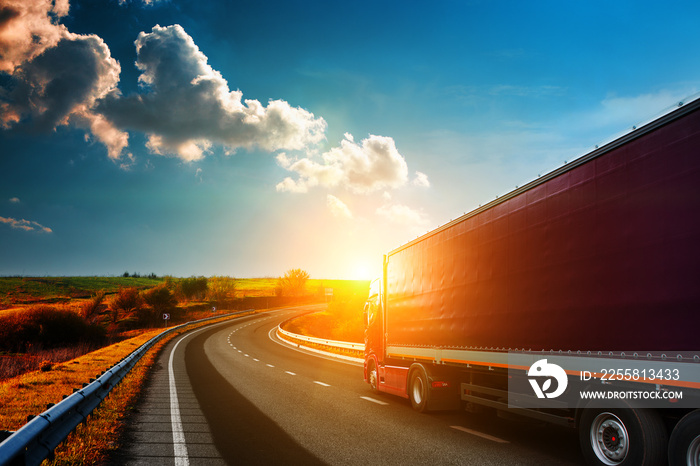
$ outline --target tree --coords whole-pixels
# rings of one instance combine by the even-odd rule
[[[230,303],[235,297],[235,278],[224,276],[213,276],[208,279],[207,290],[207,299],[213,304],[217,306],[224,306]]]
[[[301,269],[291,269],[286,272],[284,276],[278,278],[276,290],[276,294],[280,296],[293,296],[297,297],[306,295],[306,283],[309,278],[309,274],[305,271]]]

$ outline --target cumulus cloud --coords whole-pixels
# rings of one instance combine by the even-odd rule
[[[289,177],[277,185],[277,191],[306,192],[311,187],[320,185],[328,188],[340,186],[347,188],[356,193],[367,193],[381,189],[399,187],[407,183],[408,177],[408,170],[405,158],[397,151],[393,138],[371,135],[357,144],[351,134],[347,134],[339,147],[335,147],[321,155],[321,161],[305,158],[293,161],[285,155],[277,159],[280,166],[299,175],[296,180]]]
[[[0,10],[0,70],[8,73],[11,77],[8,87],[0,90],[0,125],[7,128],[23,122],[42,130],[51,130],[60,125],[72,124],[90,131],[99,140],[107,146],[110,157],[117,158],[128,143],[128,135],[118,130],[108,121],[92,111],[96,101],[116,89],[121,69],[119,63],[111,57],[110,50],[101,38],[95,35],[75,35],[56,22],[68,13],[68,0],[57,0],[53,2],[45,0],[3,0]]]
[[[318,144],[325,140],[326,122],[309,111],[282,100],[271,100],[265,104],[253,99],[244,99],[241,90],[231,90],[222,75],[208,64],[208,59],[180,25],[154,26],[150,32],[141,32],[135,41],[140,89],[135,93],[123,96],[118,87],[122,67],[112,56],[106,43],[98,36],[72,33],[59,22],[69,11],[69,0],[0,0],[0,71],[10,75],[0,90],[0,127],[6,129],[19,125],[29,125],[48,132],[63,124],[86,130],[86,140],[94,139],[106,147],[110,157],[126,170],[134,164],[134,155],[125,151],[129,144],[129,130],[146,134],[146,148],[155,154],[176,156],[185,161],[199,161],[220,144],[228,155],[240,148],[258,148],[269,152],[294,151],[307,155],[291,157],[282,153],[277,157],[278,164],[292,173],[276,186],[278,191],[306,192],[314,186],[341,187],[360,194],[399,187],[409,183],[406,159],[397,151],[393,138],[373,135],[357,143],[348,132],[341,144],[318,156]],[[413,185],[429,186],[428,177],[417,171]]]
[[[215,142],[221,144],[229,149],[258,147],[266,151],[287,150],[302,150],[325,139],[326,122],[312,113],[281,100],[272,100],[265,106],[256,100],[244,100],[241,90],[231,91],[222,75],[208,64],[207,58],[179,24],[166,27],[155,26],[150,33],[141,32],[135,42],[137,54],[136,65],[141,72],[139,80],[143,92],[125,97],[114,91],[99,103],[98,111],[121,128],[141,131],[148,134],[148,148],[156,154],[173,154],[187,161],[200,160]]]
[[[327,197],[327,205],[331,212],[333,216],[340,218],[345,218],[349,219],[353,218],[352,213],[346,204],[335,196],[328,194]]]
[[[0,217],[0,223],[6,224],[14,229],[18,229],[26,231],[32,231],[42,233],[52,233],[51,228],[46,227],[36,222],[22,219],[18,220],[13,218]]]
[[[35,58],[47,49],[56,45],[67,32],[65,27],[57,23],[58,19],[68,14],[69,5],[67,0],[56,1],[46,0],[3,0],[0,4],[0,71],[11,73],[22,64]]]

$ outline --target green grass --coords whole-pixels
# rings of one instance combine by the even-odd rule
[[[0,299],[4,305],[17,304],[27,304],[39,301],[47,302],[65,300],[72,298],[87,298],[98,291],[103,290],[108,293],[117,291],[121,287],[130,287],[147,288],[155,286],[161,283],[163,279],[120,277],[0,277]]]
[[[136,287],[140,289],[147,289],[158,285],[163,282],[165,278],[131,277],[111,277],[77,276],[75,277],[0,277],[0,309],[8,308],[17,305],[66,302],[72,299],[81,299],[88,298],[100,291],[110,294],[116,292],[122,287]],[[306,287],[309,294],[318,295],[323,295],[326,288],[332,288],[334,295],[342,295],[353,294],[358,290],[367,289],[368,281],[313,279],[309,279]],[[275,289],[277,285],[277,278],[235,278],[236,297],[275,296]],[[179,279],[173,278],[174,282]]]

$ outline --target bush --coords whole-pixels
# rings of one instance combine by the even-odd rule
[[[105,311],[106,307],[103,303],[104,302],[105,294],[104,290],[100,290],[89,300],[81,304],[79,310],[80,314],[82,318],[89,322],[95,322],[101,314]]]
[[[306,295],[306,284],[309,278],[309,274],[305,271],[301,269],[289,269],[283,277],[278,278],[277,285],[275,290],[276,296],[292,296],[297,297]]]
[[[157,323],[162,313],[170,312],[177,306],[177,300],[172,292],[165,283],[143,292],[142,295],[144,301],[151,309],[141,309],[139,313],[139,321],[144,324],[149,325],[153,325]]]
[[[138,312],[143,308],[143,300],[137,288],[133,287],[122,287],[117,293],[109,304],[107,312],[107,320],[110,330],[115,330],[121,327],[131,327],[138,319]]]
[[[71,311],[50,306],[36,306],[25,311],[13,313],[0,319],[0,349],[4,351],[17,352],[26,352],[32,348],[55,348],[75,345],[80,343],[99,344],[104,342],[106,335],[105,329],[96,324],[89,324],[77,314]]]
[[[178,283],[179,292],[185,300],[201,300],[205,298],[207,291],[207,277],[191,277],[189,278],[181,279]]]
[[[222,276],[215,276],[208,279],[207,298],[211,304],[220,307],[224,307],[232,303],[235,298],[235,279],[230,277]]]

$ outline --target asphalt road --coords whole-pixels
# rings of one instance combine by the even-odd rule
[[[329,359],[301,351],[278,341],[274,336],[275,327],[298,310],[287,310],[241,318],[179,337],[166,348],[154,373],[144,400],[138,407],[129,431],[130,445],[114,459],[114,464],[221,464],[348,465],[377,463],[384,465],[545,465],[582,464],[576,434],[572,430],[528,420],[502,419],[491,412],[477,415],[459,412],[421,414],[412,410],[408,401],[389,395],[373,394],[363,380],[361,365]]]

